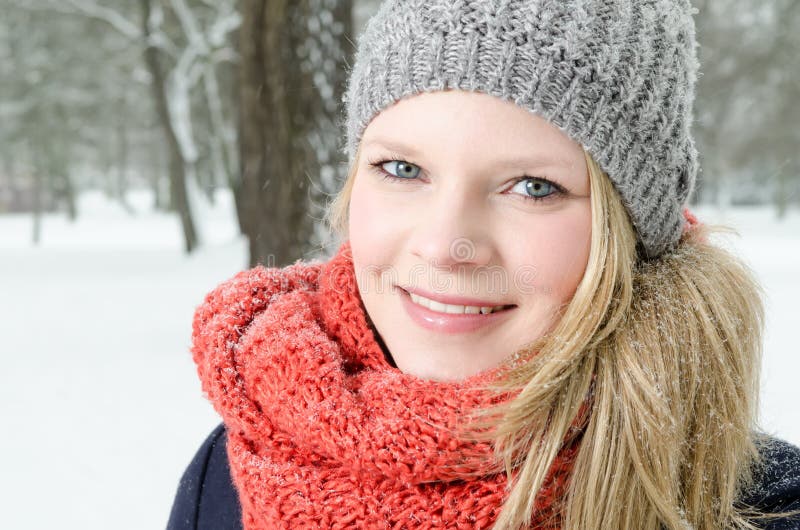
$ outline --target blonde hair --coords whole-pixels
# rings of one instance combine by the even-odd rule
[[[359,144],[354,157],[354,161],[350,167],[342,188],[334,197],[327,206],[324,220],[330,232],[342,239],[346,238],[348,233],[348,211],[354,183],[361,155],[361,144]]]
[[[763,319],[760,290],[742,261],[708,242],[708,229],[697,228],[683,236],[676,249],[652,261],[638,256],[634,229],[616,190],[594,160],[587,154],[591,189],[592,221],[591,251],[585,275],[554,329],[514,357],[528,360],[512,368],[497,391],[514,391],[514,399],[488,412],[499,460],[503,462],[510,478],[510,491],[494,527],[498,530],[515,530],[529,526],[538,494],[582,407],[588,406],[588,415],[566,494],[559,507],[561,528],[573,530],[628,529],[632,530],[754,528],[746,519],[753,514],[736,502],[751,480],[751,470],[758,457],[754,432]],[[341,235],[346,234],[347,212],[357,161],[340,193],[329,206],[327,221]]]

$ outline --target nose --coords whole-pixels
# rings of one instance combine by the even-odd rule
[[[485,266],[489,264],[492,254],[489,236],[488,220],[480,208],[469,204],[467,200],[451,195],[430,202],[423,210],[416,223],[410,242],[411,252],[426,264],[438,268],[450,268],[457,265]]]

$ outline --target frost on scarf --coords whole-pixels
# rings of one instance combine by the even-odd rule
[[[204,391],[227,426],[230,469],[241,500],[244,529],[361,527],[368,528],[488,528],[497,516],[506,492],[506,476],[490,465],[492,452],[488,444],[463,440],[454,434],[459,424],[471,411],[492,405],[497,399],[479,388],[492,376],[490,371],[457,383],[428,381],[403,373],[389,364],[369,325],[358,292],[349,244],[345,243],[327,263],[297,263],[282,269],[261,267],[240,273],[211,292],[194,315],[192,351]],[[567,476],[577,447],[567,447],[558,458],[537,505],[536,528],[554,528],[551,504],[563,494]]]

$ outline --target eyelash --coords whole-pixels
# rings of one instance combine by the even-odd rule
[[[406,182],[418,179],[410,179],[396,176],[384,170],[382,166],[389,162],[404,162],[417,167],[421,167],[398,155],[390,155],[386,158],[369,159],[368,164],[374,172],[385,180],[398,181]],[[514,179],[510,189],[520,182],[527,180],[535,180],[549,184],[556,190],[552,194],[542,197],[529,196],[515,193],[514,195],[520,196],[522,200],[534,202],[551,200],[557,198],[557,196],[566,194],[566,190],[558,184],[552,181],[542,177],[534,177],[525,175]]]

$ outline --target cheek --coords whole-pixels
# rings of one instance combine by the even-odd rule
[[[357,268],[371,267],[381,267],[391,262],[393,256],[396,252],[395,245],[402,228],[396,222],[395,216],[390,213],[391,205],[382,195],[371,188],[361,175],[356,175],[349,204],[348,219],[348,234],[355,264]]]
[[[391,293],[393,284],[399,282],[393,263],[401,248],[400,241],[402,227],[398,226],[396,219],[392,214],[392,203],[369,186],[369,182],[359,181],[358,174],[350,197],[348,216],[349,239],[359,292],[369,318],[373,320],[379,329],[386,325],[387,313],[391,308],[384,294]]]
[[[349,203],[348,222],[348,236],[355,253],[357,247],[360,250],[365,243],[373,238],[372,231],[371,219],[377,219],[375,201],[370,201],[364,186],[360,185],[358,177],[356,177],[353,187]]]
[[[371,245],[390,253],[395,253],[399,244],[408,236],[409,229],[414,226],[415,212],[419,209],[409,194],[399,193],[400,189],[390,190],[382,189],[368,173],[358,173],[355,178],[349,204],[349,237],[353,248]]]
[[[587,204],[587,208],[548,219],[547,225],[539,227],[537,231],[541,235],[531,238],[531,242],[526,248],[525,262],[534,264],[535,269],[534,282],[537,287],[537,295],[545,294],[551,298],[554,303],[561,304],[571,299],[584,274],[588,260],[591,242],[591,213]]]

